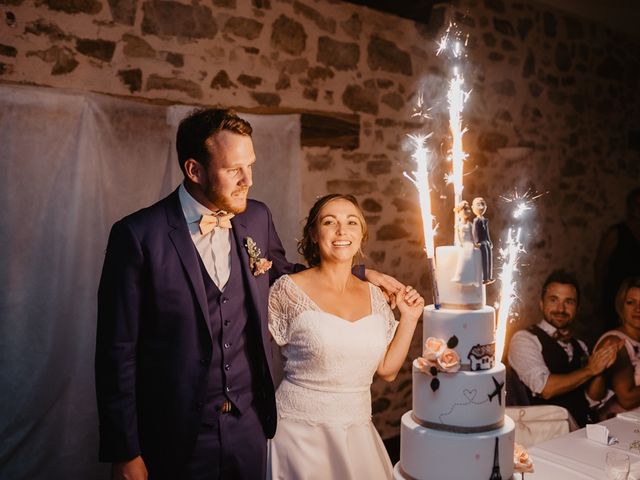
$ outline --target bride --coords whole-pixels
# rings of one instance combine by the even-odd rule
[[[355,198],[350,195],[331,194],[320,198],[310,210],[298,249],[311,267],[303,272],[281,277],[272,287],[269,299],[269,328],[276,342],[282,347],[285,377],[277,391],[278,426],[275,437],[269,443],[269,467],[271,479],[303,479],[388,479],[392,477],[392,466],[381,439],[371,421],[370,384],[375,373],[388,382],[394,380],[406,357],[416,325],[423,311],[424,299],[410,286],[394,294],[401,321],[396,321],[381,291],[376,287],[351,275],[352,264],[367,236],[367,229],[363,214]]]

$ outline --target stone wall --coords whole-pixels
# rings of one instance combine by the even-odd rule
[[[465,115],[467,152],[465,199],[481,194],[489,200],[493,241],[499,245],[510,222],[508,204],[499,198],[517,191],[549,192],[539,199],[524,237],[528,252],[522,270],[520,311],[525,324],[536,319],[537,294],[543,278],[552,267],[564,266],[578,272],[586,292],[582,320],[593,318],[592,264],[595,247],[604,228],[622,215],[623,196],[640,178],[640,128],[632,122],[639,117],[638,84],[640,43],[592,23],[526,1],[494,0],[467,0],[435,6],[428,26],[334,0],[208,0],[194,3],[168,0],[0,0],[4,22],[0,28],[0,81],[89,90],[148,101],[233,106],[242,110],[272,113],[296,111],[357,115],[360,131],[358,148],[305,147],[303,153],[302,211],[306,211],[317,196],[332,191],[353,192],[361,199],[370,227],[367,264],[417,286],[429,298],[430,290],[422,246],[420,217],[415,190],[402,174],[412,169],[406,133],[434,131],[429,144],[437,156],[433,174],[435,212],[441,225],[438,244],[452,243],[452,191],[440,180],[447,168],[443,159],[447,147],[445,94],[450,67],[436,54],[436,41],[451,18],[469,35],[465,73],[471,94]],[[384,438],[398,433],[400,415],[411,406],[411,376],[409,360],[394,383],[373,382],[374,420]],[[529,146],[533,151],[521,161],[502,158],[496,151],[505,146]],[[430,120],[411,116],[419,93],[432,108]],[[418,355],[421,336],[420,325],[410,357]],[[489,287],[489,298],[495,299],[496,285]]]

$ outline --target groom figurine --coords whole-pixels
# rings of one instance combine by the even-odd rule
[[[276,410],[271,368],[271,350],[267,322],[267,304],[270,284],[283,274],[305,268],[288,262],[266,205],[247,198],[255,158],[250,125],[230,110],[196,110],[181,122],[177,134],[177,154],[185,180],[170,196],[115,223],[110,233],[98,294],[98,318],[95,366],[100,432],[100,460],[112,463],[112,479],[230,479],[265,479],[267,438],[273,437],[276,426]],[[390,277],[368,270],[368,278],[390,290],[403,287]]]
[[[475,197],[472,202],[472,211],[476,216],[473,222],[472,230],[474,242],[480,249],[482,261],[483,279],[483,284],[489,284],[494,282],[493,275],[492,248],[492,244],[489,233],[488,220],[484,215],[487,209],[487,205],[483,197]]]

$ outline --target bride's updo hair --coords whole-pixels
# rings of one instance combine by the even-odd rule
[[[363,212],[355,196],[348,194],[328,194],[318,199],[310,210],[304,226],[302,239],[298,243],[298,251],[305,259],[309,267],[313,267],[320,264],[320,257],[319,246],[313,239],[319,214],[322,208],[331,201],[338,199],[343,199],[353,204],[356,208],[361,221],[362,229],[362,239],[361,248],[363,247],[368,237],[368,229]],[[361,249],[358,253],[363,256]]]

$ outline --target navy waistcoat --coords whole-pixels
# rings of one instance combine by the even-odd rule
[[[207,295],[208,307],[208,319],[213,343],[212,356],[208,371],[206,395],[202,419],[203,423],[214,425],[217,417],[217,411],[225,400],[230,400],[240,412],[251,406],[256,379],[255,368],[257,360],[257,334],[255,326],[249,321],[246,303],[246,296],[237,243],[231,237],[231,267],[230,276],[222,293],[210,277],[199,255],[198,257]]]
[[[551,374],[568,374],[583,367],[588,360],[588,356],[574,337],[570,340],[574,353],[571,361],[569,361],[566,351],[561,347],[557,341],[536,325],[529,328],[529,331],[538,337],[542,346],[542,355]],[[570,412],[580,427],[584,427],[586,423],[591,422],[589,405],[585,395],[584,388],[581,386],[573,390],[546,400],[541,397],[531,395],[531,404],[552,404],[564,407]]]

